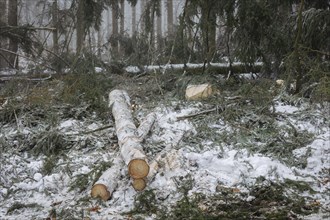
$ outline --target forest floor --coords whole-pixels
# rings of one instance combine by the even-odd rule
[[[329,103],[287,94],[284,88],[276,86],[274,81],[263,79],[226,79],[216,74],[183,74],[176,71],[166,73],[130,74],[114,74],[102,73],[53,76],[50,80],[36,81],[21,79],[11,80],[0,84],[0,96],[3,103],[0,108],[0,219],[163,219],[326,219],[330,217],[330,107]],[[160,152],[164,152],[164,161],[155,177],[142,192],[136,192],[132,186],[124,166],[116,188],[109,202],[91,198],[90,193],[91,188],[101,173],[112,165],[113,158],[117,155],[119,148],[107,96],[112,89],[125,89],[131,98],[132,112],[138,125],[149,112],[156,112],[157,118],[143,145],[149,161]],[[184,95],[187,84],[211,83],[217,91],[213,96],[201,101],[186,101]],[[202,111],[212,109],[207,114]]]

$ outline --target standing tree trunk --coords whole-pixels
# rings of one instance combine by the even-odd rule
[[[160,2],[159,6],[159,8],[160,14],[156,16],[158,17],[155,19],[157,19],[156,23],[157,27],[156,26],[157,36],[157,44],[159,51],[162,49],[162,7]]]
[[[53,4],[52,5],[52,24],[55,29],[53,31],[53,50],[54,54],[59,55],[59,51],[58,36],[58,5],[57,0],[54,0]],[[56,72],[60,72],[60,65],[57,65],[57,63],[61,63],[59,62],[57,57],[55,57],[53,58],[57,61],[56,63],[56,67],[55,65]]]
[[[7,0],[0,0],[0,27],[2,26],[8,25],[7,24],[7,8]],[[7,60],[8,55],[6,52],[0,51],[0,69],[9,67],[8,58]],[[7,48],[8,46],[8,38],[0,35],[0,48]],[[0,28],[0,32],[1,32],[1,28]]]
[[[100,59],[102,54],[102,52],[101,54],[102,50],[102,26],[97,32],[97,55]]]
[[[118,20],[119,16],[118,7],[113,6],[112,9],[112,38],[111,42],[112,50],[112,55],[113,57],[117,57],[118,55],[118,39],[119,35],[118,28]]]
[[[143,18],[145,16],[146,10],[146,0],[140,0],[140,6],[141,18]],[[145,33],[146,27],[144,20],[144,19],[139,19],[141,20],[140,29],[140,33]]]
[[[136,5],[135,5],[131,7],[132,13],[132,25],[131,23],[132,27],[132,36],[135,36],[137,31],[136,24]]]
[[[294,67],[296,83],[296,87],[294,93],[295,94],[299,93],[301,89],[302,85],[303,74],[303,70],[301,65],[300,56],[300,47],[302,31],[303,23],[302,18],[302,14],[304,6],[304,0],[301,0],[298,13],[297,28],[296,38],[295,38],[293,55]]]
[[[79,0],[78,5],[77,14],[76,19],[77,17],[76,26],[76,53],[79,55],[84,46],[84,43],[86,34],[85,30],[86,26],[85,19],[85,4],[84,0]]]
[[[54,28],[53,35],[53,52],[57,55],[59,50],[58,45],[59,47],[58,42],[58,7],[57,0],[54,0],[52,7],[52,24],[55,29]]]
[[[123,37],[124,36],[125,26],[125,2],[124,0],[120,0],[120,37]],[[124,54],[123,46],[120,42],[119,44],[119,50],[120,54]]]
[[[168,36],[172,37],[174,33],[173,22],[173,0],[167,0],[167,30]]]
[[[210,0],[206,0],[201,6],[202,13],[201,18],[201,26],[203,42],[203,51],[205,62],[206,63],[208,64],[211,60],[213,55],[214,55],[216,47],[216,13]]]
[[[17,0],[11,0],[9,1],[8,10],[8,25],[11,26],[18,26],[18,9]],[[10,54],[8,57],[9,63],[10,63],[9,65],[17,69],[18,67],[18,56],[15,54]],[[18,49],[18,44],[17,40],[13,39],[9,39],[9,50],[15,53],[17,53]]]

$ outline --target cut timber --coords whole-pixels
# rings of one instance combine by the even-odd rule
[[[213,94],[214,92],[211,85],[209,84],[202,84],[198,85],[188,85],[186,89],[186,93],[185,96],[187,100],[198,100],[207,98]]]
[[[132,178],[137,179],[142,178],[148,175],[149,171],[149,165],[147,164],[148,167],[146,167],[146,161],[143,159],[133,159],[129,162],[128,166],[128,170],[129,174]]]
[[[99,198],[103,200],[104,201],[106,201],[110,199],[111,195],[111,194],[108,190],[106,186],[103,184],[96,184],[92,187],[91,194],[92,198]]]
[[[126,91],[120,90],[112,90],[109,95],[109,105],[113,115],[115,122],[116,127],[116,131],[120,148],[121,155],[125,163],[128,167],[128,172],[131,177],[135,179],[139,179],[143,178],[147,176],[149,172],[149,166],[146,160],[146,157],[141,144],[141,139],[136,136],[137,130],[133,120],[130,108],[130,99]]]
[[[144,190],[146,186],[146,182],[145,179],[133,179],[132,185],[133,187],[136,191],[140,191]]]
[[[109,169],[104,172],[98,180],[93,186],[91,190],[91,196],[94,198],[100,198],[105,201],[109,200],[113,192],[117,186],[118,179],[120,175],[120,171],[122,167],[123,162],[120,156],[117,156],[114,160],[112,165]]]

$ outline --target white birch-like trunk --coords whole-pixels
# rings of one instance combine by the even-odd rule
[[[132,117],[130,105],[130,99],[126,91],[120,90],[113,90],[109,95],[109,105],[116,124],[116,131],[121,154],[123,159],[125,163],[128,167],[128,172],[130,176],[134,179],[139,179],[143,178],[147,176],[149,172],[149,166],[146,160],[146,157],[141,144],[141,139],[137,135],[137,130]]]
[[[98,180],[93,186],[91,190],[91,196],[94,198],[100,198],[105,201],[109,200],[113,192],[116,188],[118,183],[117,183],[119,178],[121,169],[123,165],[123,162],[120,156],[117,156],[114,160],[112,165],[109,169],[104,172]]]

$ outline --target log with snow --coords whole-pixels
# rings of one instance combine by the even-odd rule
[[[128,167],[128,172],[130,176],[134,179],[141,179],[147,176],[149,172],[149,166],[147,162],[146,157],[141,144],[141,139],[137,135],[137,129],[133,121],[131,112],[130,99],[126,91],[122,90],[113,90],[109,95],[109,105],[112,112],[115,122],[116,131],[121,154],[123,159],[125,163]]]
[[[100,198],[105,201],[109,200],[113,192],[117,186],[117,182],[120,175],[120,173],[123,162],[120,156],[116,156],[113,162],[112,166],[109,169],[104,172],[98,180],[93,186],[91,190],[91,196],[94,198]]]

